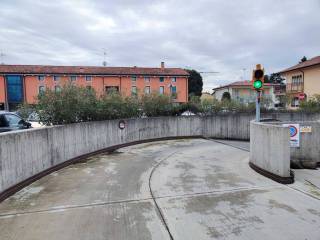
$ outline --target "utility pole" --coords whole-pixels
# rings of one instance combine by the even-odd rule
[[[263,88],[264,82],[264,70],[261,65],[262,64],[257,64],[255,69],[253,71],[251,83],[251,88],[255,90],[256,90],[256,122],[260,122],[260,108],[261,92]]]
[[[260,122],[260,102],[261,92],[262,91],[258,90],[256,92],[256,122]]]

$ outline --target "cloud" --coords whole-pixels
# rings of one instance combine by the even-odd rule
[[[246,0],[239,1],[205,0],[192,1],[184,0],[164,0],[160,1],[140,0],[120,0],[116,1],[90,0],[62,0],[52,1],[30,0],[2,0],[0,4],[0,48],[6,55],[4,61],[10,64],[46,64],[69,65],[101,65],[103,58],[103,48],[107,49],[107,65],[118,66],[158,66],[161,61],[165,61],[167,66],[176,67],[191,67],[200,71],[218,71],[218,74],[203,74],[206,91],[216,86],[244,78],[248,80],[252,68],[257,63],[262,63],[269,73],[280,70],[297,63],[302,56],[312,57],[320,54],[320,30],[319,0],[308,0],[304,1],[294,0],[264,0],[260,1]]]

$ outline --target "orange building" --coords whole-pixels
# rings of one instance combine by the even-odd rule
[[[165,68],[163,61],[160,68],[124,67],[106,67],[84,66],[54,66],[32,65],[0,65],[0,109],[14,109],[17,104],[24,102],[31,104],[35,104],[39,93],[49,88],[57,91],[64,85],[69,82],[79,86],[90,87],[94,88],[98,95],[107,93],[111,90],[115,90],[126,96],[137,94],[149,94],[152,92],[156,92],[173,96],[175,102],[182,103],[188,101],[188,74],[185,70],[178,68]]]

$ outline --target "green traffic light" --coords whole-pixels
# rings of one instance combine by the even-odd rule
[[[253,87],[256,89],[260,89],[262,86],[262,81],[260,80],[255,80],[253,84]]]

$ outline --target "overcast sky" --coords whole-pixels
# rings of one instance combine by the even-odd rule
[[[165,61],[167,67],[193,68],[199,71],[217,71],[217,74],[203,74],[205,90],[230,82],[249,78],[252,69],[256,63],[262,63],[269,73],[294,65],[305,55],[309,58],[320,55],[320,0],[241,0],[236,1],[226,0],[198,0],[194,1],[182,0],[163,0],[159,1],[143,0],[0,0],[0,48],[5,55],[2,61],[8,64],[92,65],[102,65],[104,48],[106,49],[108,66],[143,66],[152,67],[159,66],[161,61]]]

